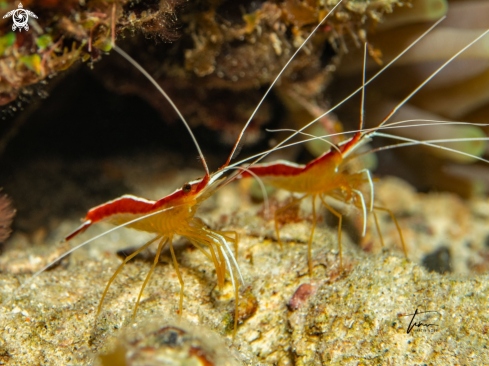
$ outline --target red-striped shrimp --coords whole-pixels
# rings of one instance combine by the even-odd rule
[[[242,283],[243,281],[235,256],[231,250],[229,242],[237,246],[238,234],[233,231],[225,231],[213,230],[206,226],[202,220],[195,216],[200,204],[208,198],[219,188],[227,182],[224,170],[211,174],[199,145],[186,120],[168,96],[150,75],[134,60],[121,49],[114,45],[114,49],[141,71],[155,86],[172,106],[183,122],[196,146],[205,171],[204,177],[188,182],[171,194],[159,200],[154,201],[131,195],[125,195],[90,209],[84,219],[82,225],[66,237],[64,241],[69,241],[93,225],[103,221],[117,226],[73,248],[37,272],[20,287],[24,287],[40,274],[56,262],[83,246],[122,227],[130,228],[157,235],[124,259],[108,282],[101,298],[97,311],[97,316],[102,309],[102,305],[110,286],[125,264],[153,243],[158,243],[156,255],[153,264],[144,281],[137,299],[133,314],[134,320],[142,294],[158,261],[162,251],[168,244],[180,286],[179,314],[182,314],[183,303],[184,285],[173,246],[173,240],[175,236],[183,236],[205,255],[215,266],[218,286],[222,289],[225,282],[226,273],[229,273],[236,297],[235,329],[236,331],[238,304],[238,283],[234,271],[238,274]],[[234,238],[228,236],[234,234]]]
[[[324,154],[305,165],[301,165],[282,160],[269,163],[250,165],[240,176],[244,178],[250,177],[252,173],[260,178],[266,183],[278,188],[302,195],[279,209],[275,213],[275,229],[278,241],[281,245],[277,215],[306,198],[312,197],[312,204],[313,224],[308,243],[308,255],[309,273],[312,273],[311,245],[316,225],[316,198],[318,197],[324,206],[339,219],[338,232],[338,239],[340,263],[340,268],[343,268],[341,233],[342,215],[325,201],[325,197],[331,197],[343,203],[350,204],[362,210],[363,216],[363,237],[366,233],[368,212],[373,212],[377,229],[382,242],[383,240],[381,235],[375,210],[385,211],[389,213],[396,225],[404,253],[407,259],[406,246],[398,223],[392,212],[388,208],[374,205],[374,189],[370,171],[366,169],[352,172],[348,170],[348,163],[354,158],[364,154],[358,152],[359,147],[371,140],[375,135],[391,138],[398,138],[398,137],[379,132],[392,116],[405,103],[419,90],[456,57],[489,32],[486,31],[442,65],[392,110],[376,129],[363,130],[363,112],[365,77],[365,64],[364,67],[360,127],[350,139],[336,145],[331,144],[332,148]],[[399,138],[406,143],[385,147],[388,148],[416,144],[432,145],[436,142],[446,142],[444,141],[416,141],[411,139]],[[368,207],[361,189],[364,184],[369,184],[370,196]],[[290,138],[298,134],[318,120],[321,116],[315,120],[294,133]],[[365,59],[367,49],[365,44]],[[281,146],[287,139],[277,146]]]

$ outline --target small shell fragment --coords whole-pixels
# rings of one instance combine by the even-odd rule
[[[306,283],[301,285],[300,285],[290,300],[288,304],[288,308],[292,311],[297,310],[303,306],[308,300],[312,296],[316,293],[317,287],[310,284]]]

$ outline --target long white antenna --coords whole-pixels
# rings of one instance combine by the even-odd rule
[[[381,126],[387,122],[392,116],[394,114],[414,95],[425,85],[443,69],[451,62],[462,53],[487,34],[489,33],[489,29],[488,29],[478,37],[471,42],[459,51],[448,60],[433,73],[411,93],[394,108],[382,122],[379,126]]]
[[[171,99],[167,94],[150,74],[136,61],[128,54],[120,48],[117,45],[113,44],[113,49],[117,52],[135,67],[147,78],[166,99],[175,111],[184,124],[188,131],[197,149],[201,159],[207,176],[210,175],[208,167],[206,161],[199,145],[189,125],[179,110]]]
[[[387,134],[383,133],[376,133],[376,135],[387,138],[399,140],[408,142],[384,146],[370,150],[370,151],[359,154],[359,156],[367,153],[371,153],[401,147],[413,146],[418,145],[423,145],[432,147],[448,151],[465,156],[487,163],[489,163],[489,160],[483,158],[473,154],[468,153],[451,148],[441,145],[436,144],[443,143],[455,142],[472,141],[488,141],[489,138],[485,137],[467,138],[442,139],[428,140],[420,140],[412,139],[400,136]]]
[[[334,11],[341,3],[344,0],[340,0],[328,13],[314,29],[299,47],[292,56],[287,62],[281,70],[267,90],[243,128],[240,133],[238,138],[228,159],[224,166],[228,165],[232,159],[235,153],[245,131],[254,117],[260,107],[280,77],[284,72],[295,57],[300,51],[308,41],[322,25],[325,21]]]
[[[365,42],[364,49],[364,59],[363,68],[362,89],[361,101],[360,116],[360,123],[359,130],[363,129],[364,117],[365,94],[365,82],[366,68],[367,48],[367,42]]]
[[[389,123],[381,127],[372,128],[342,132],[320,136],[316,136],[292,129],[288,129],[268,130],[272,132],[277,131],[288,131],[307,136],[312,136],[311,138],[276,147],[243,159],[224,168],[224,170],[232,169],[250,160],[256,159],[257,160],[249,165],[252,165],[263,157],[275,151],[302,144],[310,141],[323,140],[332,136],[344,135],[347,134],[361,132],[365,132],[366,134],[375,132],[377,136],[379,130],[389,129],[410,128],[436,125],[467,125],[488,126],[489,124],[476,124],[467,122],[442,121],[419,119],[412,119],[398,122]],[[431,123],[427,123],[403,126],[398,126],[398,124],[407,123],[411,123],[414,122],[433,122]],[[368,152],[368,153],[378,151],[375,149]],[[479,157],[469,154],[477,159]],[[487,161],[481,158],[478,160]],[[366,154],[364,152],[360,155]],[[459,152],[461,153],[465,155],[465,153]],[[489,138],[487,138],[488,142]]]
[[[276,149],[281,146],[294,137],[299,133],[303,131],[318,121],[322,118],[336,109],[360,91],[377,77],[408,51],[424,37],[442,21],[447,17],[444,16],[434,24],[426,31],[405,49],[397,56],[386,65],[371,78],[359,88],[357,89],[344,99],[326,112],[298,130],[297,132],[291,135],[275,146]],[[265,154],[255,161],[255,163],[263,158],[269,154]]]

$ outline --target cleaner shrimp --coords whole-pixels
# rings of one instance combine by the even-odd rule
[[[301,198],[293,197],[289,203],[277,209],[274,214],[275,230],[278,242],[282,249],[283,245],[280,236],[278,215],[305,199],[311,197],[312,201],[312,213],[313,217],[312,228],[308,242],[308,258],[309,274],[312,275],[312,242],[317,222],[316,209],[316,201],[318,197],[323,205],[338,218],[338,242],[340,262],[340,269],[343,269],[341,228],[342,228],[343,215],[326,202],[326,197],[330,197],[347,204],[352,204],[364,212],[363,237],[366,232],[366,215],[367,210],[364,196],[360,188],[367,183],[370,188],[370,198],[369,211],[380,210],[388,212],[395,223],[398,230],[405,256],[407,257],[406,246],[398,223],[391,210],[384,207],[374,206],[374,194],[373,181],[369,169],[364,169],[354,173],[347,170],[348,163],[355,157],[354,152],[369,140],[363,132],[357,132],[354,137],[335,145],[331,143],[332,148],[324,154],[305,165],[301,165],[283,160],[269,163],[257,164],[251,166],[239,176],[243,178],[252,177],[252,174],[260,177],[265,183],[277,188],[286,190],[290,192],[302,194]],[[359,131],[363,130],[364,87],[362,88],[361,114]],[[367,44],[365,44],[364,53],[364,63],[363,84],[365,84],[365,66],[367,54]],[[375,222],[379,229],[377,217],[374,211]]]
[[[366,234],[368,213],[373,213],[376,226],[382,245],[383,240],[378,221],[376,211],[385,211],[390,215],[396,226],[405,257],[408,257],[406,246],[399,224],[392,211],[385,207],[374,205],[374,188],[372,176],[368,169],[351,172],[348,168],[348,163],[357,157],[373,152],[398,147],[422,144],[460,153],[468,154],[435,144],[446,142],[451,140],[420,141],[396,136],[380,132],[380,130],[396,127],[401,124],[416,122],[432,122],[427,124],[405,125],[401,127],[427,126],[438,123],[447,124],[470,124],[462,122],[424,121],[416,120],[387,123],[396,112],[413,96],[448,64],[489,32],[488,30],[467,45],[453,56],[433,73],[391,111],[376,128],[363,129],[364,111],[364,99],[365,87],[377,74],[365,84],[365,75],[367,51],[367,45],[365,43],[362,92],[359,129],[348,133],[354,132],[353,137],[336,145],[325,140],[332,148],[306,165],[297,164],[283,160],[268,163],[254,164],[265,156],[263,154],[240,174],[241,178],[251,177],[255,175],[271,186],[302,195],[293,198],[291,202],[276,210],[274,219],[276,236],[279,244],[282,248],[279,230],[278,215],[294,205],[311,196],[313,221],[308,243],[308,260],[309,274],[312,275],[312,242],[317,222],[316,209],[316,199],[319,197],[321,203],[334,215],[338,218],[338,244],[340,264],[340,269],[343,268],[342,243],[341,238],[343,215],[326,202],[326,196],[346,204],[351,204],[363,212],[363,224],[362,237]],[[371,140],[375,135],[404,141],[404,143],[386,146],[365,152],[358,152],[359,148]],[[302,132],[330,111],[296,131],[292,130],[277,130],[273,131],[291,131],[295,133],[271,150],[274,151],[295,135],[300,134],[312,137],[309,141],[319,138]],[[367,183],[369,187],[370,197],[368,207],[361,189]],[[320,137],[322,139],[341,134],[334,134]],[[484,138],[474,138],[470,141],[487,140]],[[459,141],[458,138],[450,141]]]
[[[187,129],[196,147],[205,172],[204,177],[188,182],[171,194],[156,201],[146,199],[132,195],[125,195],[90,209],[85,217],[81,226],[65,237],[64,241],[70,241],[93,225],[103,221],[116,226],[76,246],[41,269],[17,289],[23,288],[52,265],[73,252],[103,236],[125,227],[157,235],[124,259],[108,281],[97,308],[97,316],[100,314],[104,300],[112,283],[123,268],[130,260],[154,243],[157,243],[157,251],[152,265],[139,292],[133,312],[133,320],[135,318],[143,292],[158,262],[163,249],[168,245],[180,286],[179,311],[180,317],[183,311],[184,282],[180,272],[173,244],[175,236],[184,237],[208,259],[212,262],[215,268],[219,288],[224,287],[226,272],[230,276],[236,300],[233,337],[236,333],[238,318],[239,284],[234,272],[239,276],[239,280],[244,283],[240,268],[228,242],[233,243],[237,254],[239,236],[236,231],[225,231],[213,230],[206,226],[202,220],[195,216],[200,205],[220,188],[234,180],[238,173],[225,176],[229,171],[236,170],[240,172],[247,169],[239,166],[242,162],[229,165],[243,136],[244,131],[251,121],[262,102],[295,56],[341,3],[340,0],[328,13],[299,47],[279,73],[246,124],[225,164],[216,173],[210,173],[205,157],[189,125],[174,103],[147,71],[114,43],[113,48],[143,74],[158,90],[171,105]]]

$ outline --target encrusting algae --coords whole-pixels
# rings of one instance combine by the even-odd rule
[[[97,61],[103,52],[111,50],[111,27],[117,25],[117,32],[129,28],[136,28],[144,33],[151,34],[156,33],[168,41],[175,40],[177,36],[175,25],[175,12],[181,1],[171,0],[159,2],[105,1],[80,1],[76,0],[50,1],[42,0],[38,1],[26,0],[22,4],[37,15],[38,19],[30,19],[31,32],[14,32],[10,30],[11,26],[10,20],[1,20],[0,28],[0,105],[4,105],[15,99],[22,88],[39,82],[69,68],[78,61]],[[17,8],[19,2],[1,0],[0,7],[5,13]]]

